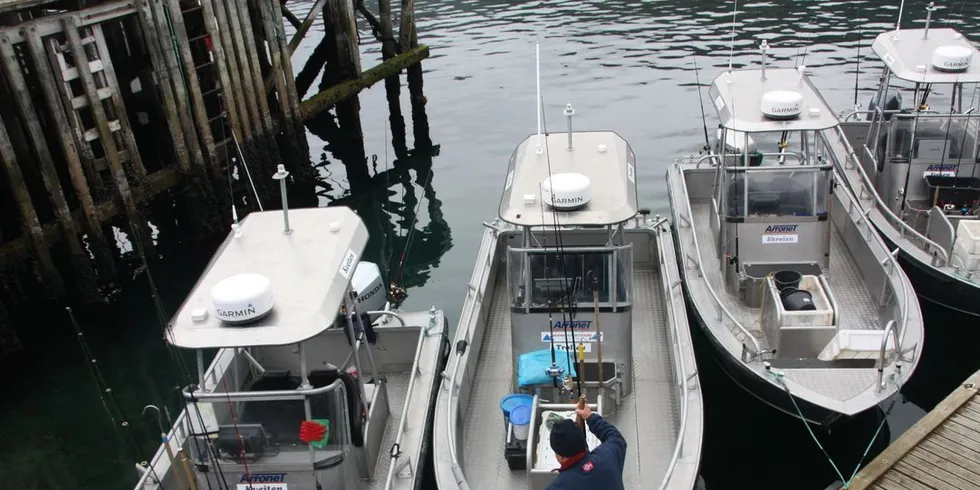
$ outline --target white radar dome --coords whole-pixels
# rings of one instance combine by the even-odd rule
[[[361,313],[372,311],[379,311],[383,310],[387,299],[379,267],[375,263],[363,261],[356,266],[351,282],[351,287],[357,294],[355,301],[356,310]]]
[[[275,304],[270,281],[266,276],[254,273],[245,273],[229,277],[215,284],[211,290],[211,300],[217,317],[225,323],[234,324],[247,323],[261,318],[270,313]]]
[[[541,183],[543,201],[556,209],[565,210],[575,209],[586,205],[591,199],[590,179],[584,175],[576,173],[559,173],[546,179]]]
[[[967,70],[970,66],[973,53],[969,47],[957,45],[945,45],[937,48],[934,52],[932,58],[932,64],[937,70],[951,72],[959,72]]]
[[[803,96],[797,92],[793,91],[778,90],[767,92],[762,96],[761,107],[762,113],[767,117],[773,119],[788,119],[797,117],[802,112],[803,104]]]

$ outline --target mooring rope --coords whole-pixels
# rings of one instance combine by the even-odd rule
[[[856,476],[881,432],[898,399],[903,382],[901,378],[903,373],[898,369],[898,379],[894,381],[896,392],[891,396],[891,401],[882,418],[874,434],[865,448],[850,477],[845,479],[842,472],[816,435],[804,415],[791,391],[785,381],[785,376],[782,372],[773,370],[766,371],[777,380],[790,398],[798,417],[803,423],[812,439],[828,461],[842,483],[841,489],[848,489]]]

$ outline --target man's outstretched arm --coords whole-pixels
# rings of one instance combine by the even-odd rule
[[[594,453],[607,454],[620,464],[620,468],[624,467],[627,444],[625,439],[617,428],[603,419],[600,415],[592,413],[587,405],[585,409],[576,410],[577,413],[585,419],[591,432],[603,443],[592,452]]]

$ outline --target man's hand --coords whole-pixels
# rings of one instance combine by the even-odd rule
[[[576,408],[575,413],[583,420],[587,420],[591,416],[592,412],[588,404],[584,404],[584,408]]]

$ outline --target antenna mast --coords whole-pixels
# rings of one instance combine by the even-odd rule
[[[537,111],[537,142],[536,153],[541,154],[543,150],[541,144],[542,116],[540,78],[540,54],[539,43],[536,39],[535,44],[536,66],[536,99],[535,99]]]
[[[734,51],[734,46],[736,29],[737,13],[737,4],[738,0],[734,0],[733,17],[733,21],[731,38],[730,47],[730,53],[728,69],[729,74],[732,70],[732,62]]]

